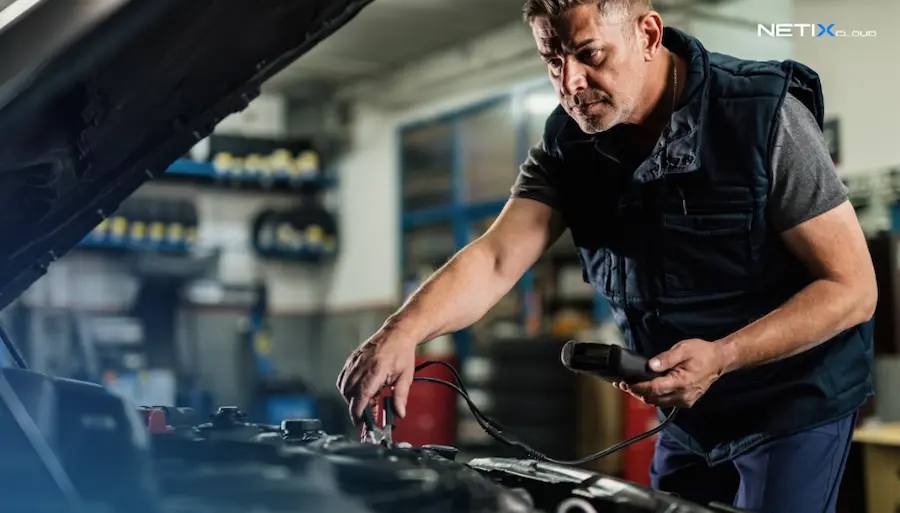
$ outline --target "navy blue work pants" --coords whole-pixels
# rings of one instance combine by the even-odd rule
[[[773,439],[730,461],[710,467],[703,459],[686,449],[663,431],[657,439],[655,456],[650,470],[652,488],[676,494],[685,499],[705,505],[713,501],[761,513],[834,513],[839,488],[851,443],[857,415],[853,414],[830,424],[795,434]]]

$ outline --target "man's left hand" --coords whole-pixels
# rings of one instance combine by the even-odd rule
[[[660,407],[691,407],[705,394],[708,389],[724,372],[726,365],[721,344],[698,339],[690,339],[678,343],[669,350],[654,357],[650,362],[650,370],[667,373],[663,376],[649,381],[621,387],[645,402]]]

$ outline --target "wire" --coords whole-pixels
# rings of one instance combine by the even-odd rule
[[[482,412],[471,399],[459,373],[453,366],[446,362],[436,361],[428,361],[416,367],[415,373],[432,365],[440,365],[449,369],[456,380],[457,384],[452,383],[441,379],[428,377],[414,377],[414,381],[434,383],[451,388],[455,391],[464,399],[479,425],[491,436],[505,445],[522,450],[532,459],[563,465],[578,466],[606,457],[628,446],[650,437],[662,430],[675,416],[678,410],[674,408],[669,412],[659,426],[593,454],[577,460],[559,460],[548,456],[512,436],[505,433],[506,429]]]
[[[458,370],[447,362],[439,361],[428,361],[421,364],[415,368],[414,372],[418,372],[432,365],[439,365],[448,369],[453,375],[457,384],[456,386],[445,381],[435,378],[413,378],[417,381],[432,382],[451,387],[461,396],[465,399],[470,409],[481,426],[487,431],[489,429],[484,426],[484,423],[501,431],[505,431],[501,424],[481,412],[470,398],[462,378]]]
[[[22,354],[3,325],[4,324],[0,323],[0,339],[19,369],[27,370],[28,366]]]

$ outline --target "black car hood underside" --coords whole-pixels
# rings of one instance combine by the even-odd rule
[[[142,183],[161,174],[228,115],[241,110],[259,93],[260,84],[345,24],[373,0],[44,0],[0,30],[0,206],[0,309],[4,308],[46,272],[47,266],[76,245]]]

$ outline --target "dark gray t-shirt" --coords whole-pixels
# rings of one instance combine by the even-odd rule
[[[790,95],[785,99],[780,112],[771,164],[772,176],[770,196],[767,206],[769,221],[776,232],[783,232],[834,208],[848,199],[848,190],[837,175],[824,138],[813,115],[801,101]],[[513,197],[527,198],[539,201],[559,210],[560,197],[555,185],[556,177],[554,170],[558,164],[540,142],[530,150],[528,159],[524,162],[511,192]]]

